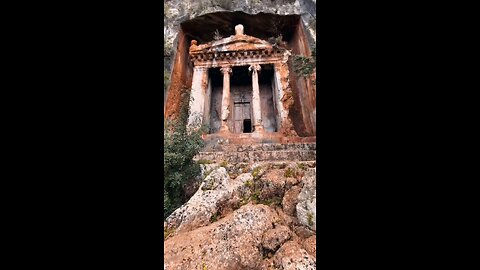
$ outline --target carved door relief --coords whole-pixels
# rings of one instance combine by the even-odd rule
[[[243,93],[237,93],[239,92],[233,94],[233,103],[234,111],[233,109],[234,128],[233,126],[234,133],[248,133],[252,132],[251,105],[251,98]]]

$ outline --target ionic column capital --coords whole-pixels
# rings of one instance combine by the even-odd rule
[[[251,71],[253,70],[257,72],[261,70],[261,66],[258,64],[252,64],[251,66],[250,64],[249,71]]]
[[[220,69],[220,70],[225,76],[225,74],[229,74],[232,73],[232,68],[229,66],[225,66]]]
[[[205,71],[209,68],[206,67],[200,66],[194,66],[194,71]]]

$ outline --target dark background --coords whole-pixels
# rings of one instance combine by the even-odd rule
[[[163,16],[160,3],[116,3],[44,4],[22,6],[18,15],[6,25],[13,37],[3,38],[12,45],[5,53],[12,61],[4,75],[12,81],[4,89],[5,94],[13,95],[1,101],[13,107],[4,113],[5,122],[12,125],[4,128],[7,155],[5,183],[4,193],[13,197],[5,205],[10,216],[3,219],[10,227],[4,231],[12,240],[8,250],[19,257],[15,265],[31,264],[50,268],[69,269],[76,266],[86,268],[159,269],[162,258],[162,113],[162,26]],[[429,27],[428,35],[422,27],[425,14],[418,16],[417,7],[347,5],[329,6],[319,2],[317,28],[317,135],[318,209],[319,226],[317,237],[319,266],[332,265],[334,269],[343,269],[346,263],[370,268],[413,265],[419,258],[429,262],[433,258],[426,254],[441,242],[436,233],[442,194],[436,191],[441,177],[448,174],[448,167],[437,163],[446,147],[438,147],[439,134],[446,124],[437,97],[447,83],[440,72],[437,42],[431,40],[436,28]]]

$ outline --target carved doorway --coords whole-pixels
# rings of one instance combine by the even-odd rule
[[[239,92],[235,91],[233,94],[233,103],[234,107],[233,114],[234,123],[233,132],[236,133],[252,133],[252,121],[251,114],[252,116],[251,105],[251,96],[246,94],[245,92]]]

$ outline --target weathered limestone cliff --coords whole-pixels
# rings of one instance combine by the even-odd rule
[[[164,22],[165,56],[170,70],[171,59],[178,44],[178,35],[181,30],[180,27],[181,23],[209,13],[224,12],[242,12],[253,15],[261,13],[265,13],[281,15],[300,15],[303,22],[307,29],[310,46],[313,46],[316,39],[316,27],[315,23],[316,5],[316,0],[164,0]],[[212,16],[210,23],[213,24],[217,23],[221,31],[222,21],[221,17]],[[211,30],[207,28],[206,35]],[[252,25],[258,22],[253,20]],[[247,23],[246,28],[250,27]],[[230,33],[233,31],[224,31]]]

